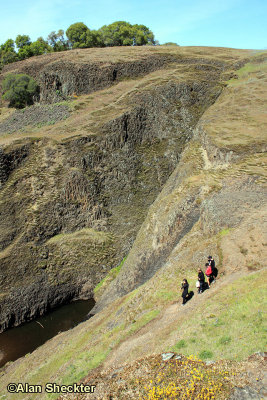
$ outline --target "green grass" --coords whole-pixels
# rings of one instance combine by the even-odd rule
[[[179,343],[178,341],[174,347],[176,350],[174,351],[178,351],[183,348],[186,347],[186,341],[182,339],[181,341],[180,339]]]
[[[220,338],[218,342],[219,345],[225,345],[230,343],[231,341],[231,337],[229,336],[224,336]]]
[[[252,61],[247,63],[241,68],[237,71],[236,72],[238,79],[229,79],[228,84],[235,86],[240,84],[243,80],[246,80],[253,77],[253,75],[258,73],[259,72],[266,72],[267,70],[267,52],[266,54],[265,52],[266,56],[265,60],[257,60],[256,56],[253,61],[253,58]]]
[[[94,294],[99,297],[101,292],[101,294],[102,294],[106,287],[110,284],[112,280],[114,280],[120,271],[127,258],[127,257],[128,256],[124,257],[120,264],[109,271],[106,277],[101,280],[96,286],[94,290]]]
[[[47,244],[60,244],[66,242],[74,241],[79,240],[89,240],[93,242],[102,243],[111,238],[111,235],[110,235],[106,233],[89,228],[83,228],[82,230],[76,231],[72,233],[62,234],[55,235],[55,236],[48,240]]]
[[[156,298],[165,301],[172,301],[176,299],[177,297],[177,291],[164,289],[156,292]]]
[[[219,235],[221,238],[225,236],[230,233],[230,228],[228,228],[221,230],[219,233]]]
[[[154,309],[142,314],[134,320],[127,323],[122,323],[109,330],[108,325],[114,322],[117,308],[115,304],[112,312],[101,318],[100,324],[91,330],[88,330],[86,322],[63,334],[62,340],[57,340],[55,345],[47,343],[39,348],[36,355],[35,367],[32,360],[31,370],[25,369],[26,358],[18,367],[12,377],[13,381],[19,381],[23,375],[25,381],[29,381],[33,384],[37,384],[41,382],[52,382],[52,377],[57,384],[71,384],[77,382],[87,375],[89,371],[100,365],[107,357],[114,347],[155,318],[156,318],[160,311]],[[44,399],[54,399],[59,396],[55,394],[45,394]],[[126,302],[133,298],[131,292],[126,298]],[[29,393],[27,399],[36,400]],[[18,400],[23,398],[18,393]]]
[[[184,322],[177,327],[179,334],[179,340],[171,350],[188,355],[193,354],[204,360],[209,359],[243,359],[254,352],[264,350],[266,343],[266,325],[264,318],[266,307],[264,300],[267,271],[260,271],[239,279],[205,302],[194,312],[190,313]],[[149,296],[143,302],[142,309],[135,315],[131,321],[118,323],[112,329],[108,329],[108,324],[116,322],[116,315],[119,307],[127,307],[132,303],[137,304],[138,296],[144,291],[142,286],[127,295],[122,303],[120,298],[114,305],[112,312],[107,314],[93,330],[89,332],[86,323],[79,325],[75,331],[67,333],[68,337],[62,336],[64,346],[60,344],[61,348],[47,354],[45,348],[39,348],[43,355],[38,354],[37,358],[42,358],[43,362],[36,368],[31,367],[31,372],[25,374],[25,362],[16,370],[16,377],[12,376],[13,380],[23,375],[33,383],[50,381],[51,376],[55,376],[58,384],[70,384],[78,381],[87,375],[89,371],[102,363],[113,349],[128,337],[135,333],[159,315],[160,309],[151,309],[152,305],[157,303],[161,297],[164,304],[170,300],[161,295],[165,292],[174,280],[164,280],[166,286],[163,291],[162,285],[154,287],[153,296]],[[53,395],[47,395],[46,399],[54,399]]]
[[[143,327],[152,320],[159,314],[159,310],[153,310],[141,316],[138,320],[133,322],[128,329],[125,329],[125,323],[117,326],[105,334],[100,339],[99,331],[95,331],[94,334],[86,333],[79,337],[78,344],[76,341],[69,345],[68,351],[64,351],[59,359],[54,359],[51,368],[56,369],[58,365],[67,365],[60,375],[59,384],[71,384],[79,381],[88,374],[88,372],[101,364],[106,358],[114,346],[118,345],[124,339]],[[89,348],[83,349],[86,344],[93,336],[96,338],[95,345]],[[50,394],[44,398],[51,399],[57,398],[56,395]],[[36,376],[39,376],[39,370]]]
[[[207,350],[202,350],[199,354],[199,358],[203,360],[210,359],[213,357],[213,353],[211,351]]]
[[[183,337],[183,333],[186,332],[187,346],[181,350],[185,355],[196,354],[200,354],[208,349],[213,355],[213,359],[233,359],[240,360],[244,359],[256,351],[265,351],[267,342],[267,329],[266,318],[264,321],[264,315],[266,315],[266,287],[267,271],[263,270],[249,275],[238,280],[225,288],[213,298],[208,300],[203,305],[197,312],[191,315],[179,329],[179,337]],[[176,352],[181,342],[185,339],[180,339],[171,349]]]
[[[129,330],[128,331],[129,334],[132,334],[140,329],[155,318],[157,317],[160,312],[159,310],[152,310],[146,313],[142,316],[137,321],[133,321],[133,323]]]

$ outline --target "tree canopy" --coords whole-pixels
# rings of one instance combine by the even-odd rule
[[[2,84],[3,99],[9,101],[9,107],[23,108],[27,105],[33,104],[33,97],[38,94],[39,89],[38,85],[33,78],[25,74],[10,74],[5,77]]]
[[[20,49],[26,46],[29,46],[31,43],[30,37],[27,35],[18,35],[16,38],[15,42],[18,49]]]
[[[81,22],[78,22],[73,24],[67,29],[66,34],[69,40],[72,47],[87,47],[86,45],[87,37],[87,33],[89,29],[85,24]]]
[[[85,24],[81,22],[73,24],[67,29],[66,34],[71,44],[72,48],[97,47],[120,46],[145,45],[146,44],[155,44],[154,34],[149,28],[143,25],[131,25],[130,23],[123,21],[118,21],[109,25],[105,25],[97,31],[91,31]]]
[[[78,22],[70,25],[66,31],[66,38],[63,30],[53,31],[49,34],[46,40],[41,37],[32,42],[28,35],[17,35],[16,40],[8,39],[4,44],[0,45],[0,69],[6,64],[25,59],[33,56],[51,52],[55,52],[79,48],[103,47],[114,46],[130,46],[153,45],[158,44],[155,40],[153,32],[146,26],[137,24],[133,25],[125,21],[117,21],[109,25],[105,25],[97,30],[91,30],[82,22]]]
[[[53,31],[49,34],[47,39],[47,43],[54,52],[55,50],[55,52],[67,50],[69,48],[69,44],[67,40],[65,39],[64,34],[64,30],[60,29],[57,33],[54,31]]]

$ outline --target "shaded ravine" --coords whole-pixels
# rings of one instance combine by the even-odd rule
[[[0,334],[0,367],[3,367],[8,361],[14,361],[28,353],[31,352],[59,333],[71,329],[89,317],[87,315],[95,304],[93,298],[88,300],[81,300],[73,302],[67,305],[62,306],[52,311],[46,315],[35,320],[17,327],[8,330]]]
[[[94,288],[111,268],[115,267],[128,252],[144,220],[148,209],[179,162],[183,149],[191,138],[193,130],[204,111],[216,101],[222,89],[217,76],[209,81],[183,82],[175,81],[154,87],[136,100],[138,105],[101,126],[101,134],[71,139],[61,144],[56,144],[47,139],[39,140],[30,144],[23,152],[11,145],[2,151],[2,166],[1,215],[3,228],[0,234],[0,243],[2,247],[1,272],[1,292],[0,327],[2,331],[44,313],[46,309],[75,298],[87,298],[92,296]],[[18,168],[13,167],[13,152],[20,161]],[[145,276],[146,280],[154,273],[154,269]],[[59,235],[66,235],[62,242]],[[17,251],[9,251],[15,245]],[[185,217],[183,226],[188,225]]]

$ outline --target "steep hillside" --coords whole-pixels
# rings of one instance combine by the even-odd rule
[[[203,264],[203,255],[210,253],[214,255],[220,268],[224,270],[229,263],[233,270],[251,266],[252,268],[263,267],[266,253],[266,149],[266,125],[267,121],[265,109],[267,88],[266,81],[266,58],[259,57],[238,72],[239,79],[231,80],[215,104],[210,107],[199,120],[190,143],[184,150],[180,162],[160,194],[149,210],[146,219],[139,232],[133,247],[125,264],[119,275],[102,298],[97,308],[113,299],[126,293],[142,284],[170,259],[183,265],[184,269]],[[222,229],[232,230],[239,228],[238,235],[231,232],[230,237],[231,246],[237,253],[223,261],[218,241],[213,240]],[[193,259],[186,256],[188,249],[181,240],[194,226],[194,240],[196,244]],[[248,228],[251,223],[253,227],[248,237]],[[204,247],[199,244],[202,239]],[[239,252],[238,247],[245,250]]]
[[[0,135],[1,222],[0,234],[1,284],[1,306],[0,329],[2,330],[42,314],[51,308],[75,298],[87,298],[93,296],[93,289],[111,268],[119,264],[130,248],[150,206],[177,165],[183,150],[204,111],[214,103],[220,94],[226,77],[233,75],[233,69],[244,62],[247,52],[224,49],[219,51],[192,49],[173,50],[150,48],[144,49],[134,49],[82,50],[38,57],[6,66],[2,72],[3,76],[10,72],[28,72],[39,80],[41,89],[40,93],[41,103],[19,111],[10,112],[3,106],[1,110]],[[188,220],[180,238],[198,217],[197,211],[192,221]],[[42,104],[50,100],[57,101],[60,97],[62,103]],[[110,74],[113,70],[117,71],[115,79],[110,79]]]
[[[138,391],[135,373],[123,375],[121,364],[133,362],[129,369],[140,372],[143,386],[149,386],[150,370],[144,371],[137,360],[159,352],[173,351],[212,360],[229,359],[242,360],[266,347],[266,314],[267,198],[267,134],[266,98],[267,88],[267,53],[212,48],[164,48],[129,50],[132,63],[148,54],[167,60],[156,68],[112,83],[110,87],[87,95],[76,93],[78,97],[67,102],[70,117],[51,125],[30,126],[2,135],[1,172],[2,264],[1,271],[5,284],[2,288],[2,328],[27,318],[45,310],[49,306],[75,297],[90,296],[97,284],[96,315],[68,332],[62,333],[25,357],[3,368],[0,383],[7,400],[15,397],[6,392],[6,383],[17,382],[71,384],[85,378],[89,382],[102,373],[95,395],[63,395],[64,399],[113,398],[109,387],[104,387],[103,380],[111,378],[106,369],[115,369],[110,373],[122,389],[114,398],[149,396],[149,391]],[[204,264],[209,253],[214,256],[219,273],[216,284],[202,294],[197,296],[195,285],[197,267]],[[195,295],[183,308],[180,303],[180,282],[186,276]],[[27,394],[27,400],[57,398],[58,394]],[[12,114],[3,109],[1,127],[11,123]],[[112,49],[111,55],[121,51],[121,58],[127,58],[126,50]],[[20,70],[30,67],[23,63],[11,67]],[[261,374],[256,379],[263,379],[264,362],[260,361]],[[224,390],[229,396],[237,381]],[[121,268],[112,269],[127,255]],[[91,57],[101,56],[95,49]],[[16,393],[16,398],[23,399],[25,395]],[[82,62],[86,65],[87,49]]]

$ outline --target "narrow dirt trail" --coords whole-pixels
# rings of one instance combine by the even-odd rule
[[[198,295],[196,290],[194,290],[195,295],[193,297],[185,306],[182,306],[181,301],[172,304],[162,311],[158,317],[147,324],[132,336],[121,343],[109,356],[103,365],[103,369],[135,360],[135,359],[144,355],[155,354],[166,350],[165,342],[163,338],[168,336],[168,342],[170,347],[176,343],[178,339],[178,335],[177,331],[172,333],[175,329],[180,324],[190,315],[196,312],[199,306],[214,296],[225,287],[244,276],[248,275],[247,270],[241,270],[217,279],[216,283],[212,284],[210,289],[205,291],[202,295]]]

